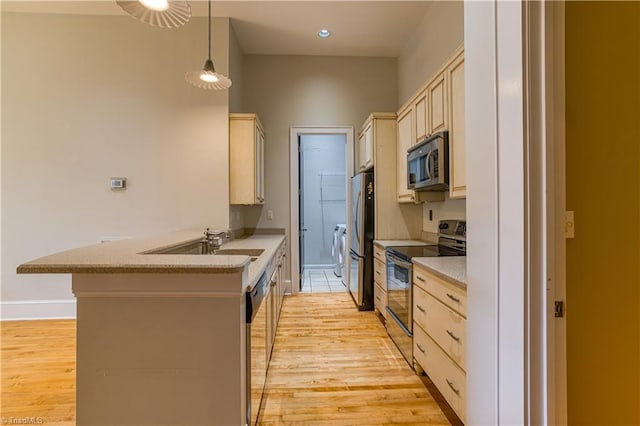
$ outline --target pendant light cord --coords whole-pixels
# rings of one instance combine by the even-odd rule
[[[208,58],[211,59],[211,0],[209,0],[208,3],[208,18],[209,16],[208,23],[208,41],[209,45]]]

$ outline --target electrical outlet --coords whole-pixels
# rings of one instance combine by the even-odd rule
[[[575,238],[575,230],[574,211],[565,211],[565,238],[570,239],[571,239]]]
[[[273,210],[267,210],[267,220],[273,220]]]

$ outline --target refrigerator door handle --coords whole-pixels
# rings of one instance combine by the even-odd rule
[[[355,217],[356,220],[355,225],[355,230],[356,238],[360,245],[360,243],[361,243],[359,230],[360,226],[359,220],[360,218],[360,214],[359,210],[360,210],[361,195],[361,191],[359,191],[358,194],[356,202],[355,211],[356,216]]]

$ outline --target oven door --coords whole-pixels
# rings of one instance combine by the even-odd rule
[[[388,252],[386,253],[387,262],[387,286],[388,308],[394,315],[411,334],[412,331],[412,290],[411,286],[412,276],[412,264]]]

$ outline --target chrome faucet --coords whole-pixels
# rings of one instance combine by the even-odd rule
[[[203,242],[205,245],[207,254],[212,254],[221,247],[223,242],[223,238],[229,239],[229,231],[212,231],[208,227],[204,232]]]

